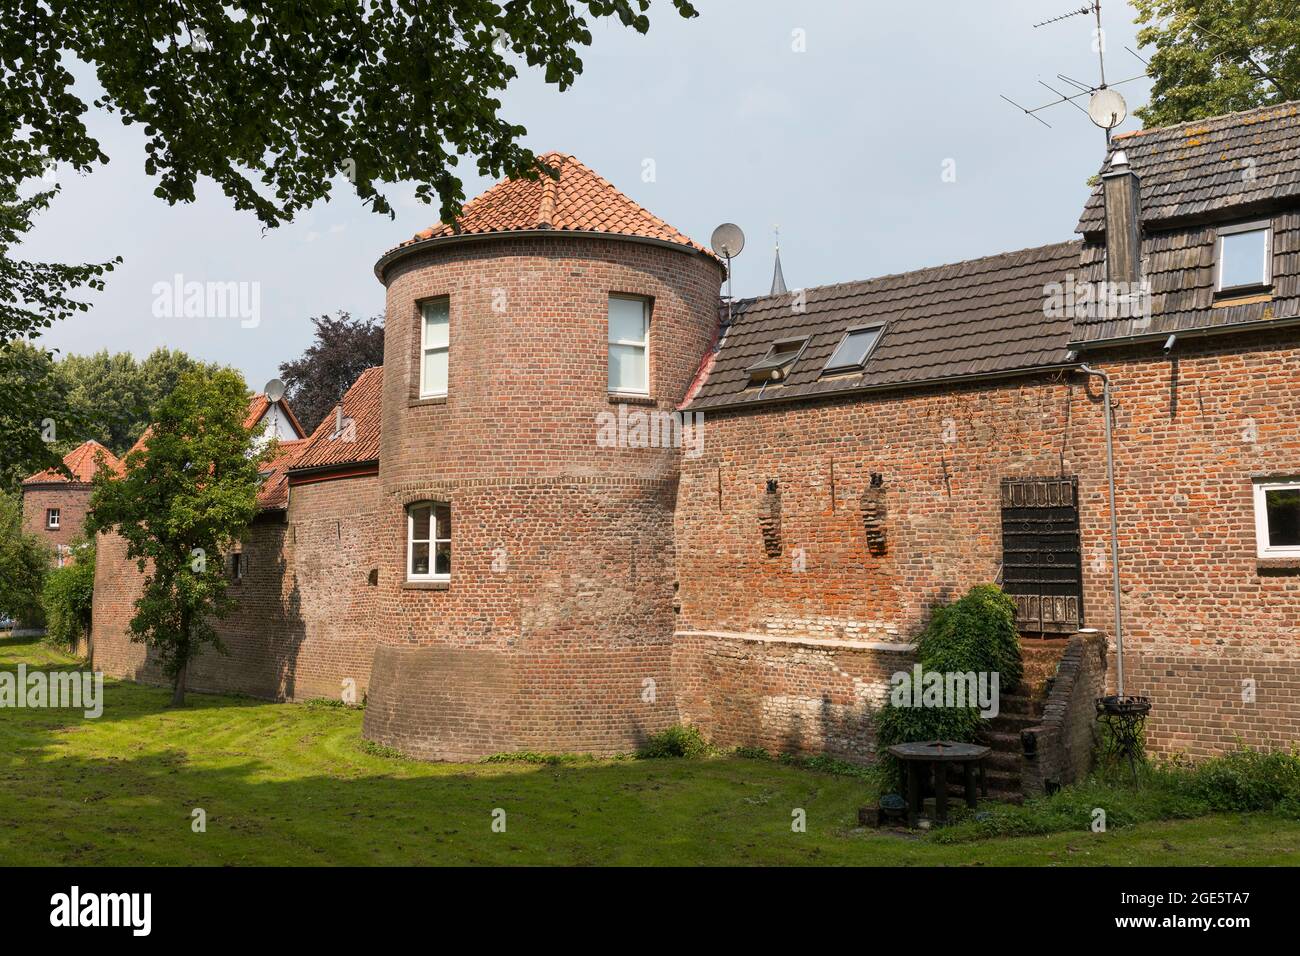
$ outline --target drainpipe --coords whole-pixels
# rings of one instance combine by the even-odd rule
[[[1087,375],[1101,378],[1103,385],[1104,418],[1111,530],[1111,558],[1113,578],[1114,623],[1117,653],[1117,692],[1120,697],[1124,697],[1123,637],[1119,556],[1112,426],[1111,382],[1107,374],[1084,363],[1079,370]]]

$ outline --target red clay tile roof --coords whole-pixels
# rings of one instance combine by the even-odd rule
[[[23,484],[70,482],[87,483],[91,482],[101,463],[115,473],[121,473],[123,466],[121,461],[106,447],[94,440],[88,440],[63,457],[63,462],[71,473],[71,479],[54,469],[46,470],[24,479]]]
[[[346,425],[343,434],[336,434],[336,415],[333,411],[325,416],[292,466],[293,470],[315,469],[377,461],[379,457],[383,371],[382,365],[364,371],[348,390],[341,401]]]
[[[558,181],[543,172],[536,182],[524,179],[504,180],[469,202],[455,226],[439,222],[396,247],[401,248],[431,239],[469,234],[545,230],[599,232],[653,239],[684,245],[711,255],[708,250],[639,205],[573,156],[554,151],[538,156],[539,161],[559,171]]]
[[[257,496],[257,503],[259,510],[274,510],[287,508],[288,501],[287,470],[292,467],[308,444],[308,438],[289,441],[282,441],[278,443],[276,456],[263,465],[262,472],[265,478]]]
[[[271,404],[264,393],[257,393],[250,400],[249,411],[244,423],[244,428],[251,428],[265,415]],[[279,403],[299,436],[306,437],[305,429],[301,425],[286,399],[281,399]]]

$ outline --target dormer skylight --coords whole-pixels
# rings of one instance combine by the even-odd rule
[[[861,371],[883,332],[883,324],[852,329],[846,332],[824,367],[822,374],[838,374]]]
[[[807,337],[779,340],[771,346],[764,358],[750,366],[746,370],[751,385],[757,385],[784,381],[809,341]]]

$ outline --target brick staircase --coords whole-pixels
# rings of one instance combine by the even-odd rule
[[[1021,766],[1023,750],[1020,737],[1021,731],[1040,723],[1050,683],[1068,643],[1067,639],[1021,638],[1021,646],[1024,672],[1021,683],[1013,688],[1002,688],[998,716],[989,721],[984,740],[993,750],[985,765],[990,798],[1018,803],[1022,801]]]

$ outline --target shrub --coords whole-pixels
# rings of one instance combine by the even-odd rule
[[[698,758],[710,753],[711,749],[702,732],[696,727],[687,725],[675,724],[650,737],[636,753],[637,759],[684,758]]]
[[[1020,682],[1023,673],[1014,602],[994,585],[978,585],[950,606],[937,608],[917,643],[917,660],[924,673],[999,673],[999,689],[1008,690]],[[901,788],[903,784],[903,767],[885,751],[891,745],[913,741],[941,739],[969,742],[978,738],[984,724],[977,707],[926,707],[896,706],[890,701],[876,713],[875,725],[878,751],[887,782],[892,779]]]
[[[1030,835],[1090,829],[1097,809],[1104,810],[1107,830],[1155,820],[1184,819],[1219,812],[1269,811],[1292,818],[1300,818],[1300,751],[1255,751],[1244,748],[1196,763],[1176,759],[1140,769],[1141,787],[1130,786],[1127,769],[1098,773],[1082,783],[1064,788],[1053,795],[1029,800],[1023,806],[997,805],[974,816],[958,813],[960,822],[933,835],[936,842],[955,843],[995,836]]]
[[[42,622],[42,596],[44,581],[51,559],[48,549],[39,538],[23,532],[21,500],[16,494],[0,491],[0,617],[13,617],[20,623],[38,627]]]
[[[73,546],[73,560],[61,567],[48,570],[42,593],[42,604],[46,621],[47,637],[54,642],[72,649],[91,626],[95,569],[95,550],[93,542],[81,542]]]

